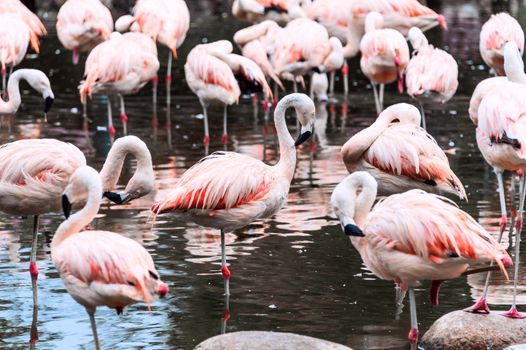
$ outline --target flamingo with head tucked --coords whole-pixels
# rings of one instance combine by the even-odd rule
[[[39,216],[51,212],[57,212],[61,210],[61,196],[75,170],[87,164],[84,154],[74,145],[53,139],[28,139],[5,144],[0,149],[0,211],[17,216],[34,216],[33,234],[30,264],[29,268],[32,280],[34,307],[38,305],[36,284],[38,276],[36,261],[38,226]],[[144,196],[153,190],[154,178],[151,156],[146,145],[138,138],[134,136],[128,136],[116,140],[109,153],[100,174],[103,184],[104,195],[111,200],[119,204],[124,204],[134,199]],[[114,192],[125,158],[129,153],[137,159],[137,169],[123,192]]]
[[[365,266],[381,279],[396,281],[404,292],[409,288],[411,327],[408,338],[411,343],[416,343],[418,339],[418,329],[414,288],[423,280],[431,280],[430,300],[433,305],[438,304],[438,292],[441,281],[459,277],[472,264],[483,262],[496,262],[507,278],[506,267],[513,263],[505,250],[468,214],[460,209],[452,202],[445,198],[419,190],[413,190],[399,194],[391,195],[373,206],[377,193],[377,183],[371,175],[365,172],[357,172],[350,175],[335,188],[331,198],[332,207],[341,224],[344,231],[360,254]]]
[[[296,165],[296,147],[306,141],[311,136],[315,115],[315,107],[311,99],[303,94],[294,93],[286,96],[279,101],[274,114],[274,121],[278,136],[280,151],[280,159],[277,164],[271,166],[251,157],[233,152],[216,152],[201,160],[183,174],[169,194],[151,207],[154,214],[171,213],[182,219],[192,221],[203,226],[221,229],[222,272],[224,280],[225,295],[230,295],[229,286],[230,272],[227,266],[224,237],[225,232],[244,227],[254,221],[272,216],[285,204]],[[285,119],[285,113],[288,108],[294,108],[301,127],[300,137],[295,142],[288,131]]]
[[[453,194],[467,200],[464,187],[459,179],[451,169],[446,155],[436,142],[433,137],[420,127],[420,114],[417,108],[404,102],[387,107],[378,117],[372,125],[351,137],[343,146],[341,152],[343,160],[349,172],[365,171],[372,175],[378,183],[380,195],[388,195],[403,192],[413,189],[420,189],[428,192]]]
[[[360,43],[360,50],[362,54],[360,64],[362,71],[370,80],[373,88],[377,113],[379,114],[383,109],[384,85],[397,81],[399,93],[403,92],[403,74],[406,67],[409,62],[409,49],[406,41],[402,34],[398,31],[393,29],[383,27],[383,16],[377,12],[370,12],[367,16],[365,22],[365,34]],[[376,88],[376,84],[380,84],[380,89],[379,94]]]
[[[56,29],[58,38],[64,47],[73,51],[73,63],[77,64],[79,60],[79,53],[89,51],[102,42],[108,40],[113,29],[113,21],[111,13],[99,0],[67,0],[61,7],[57,15]]]
[[[19,0],[2,0],[0,3],[0,14],[14,14],[18,15],[29,28],[30,32],[30,38],[29,40],[34,51],[38,53],[40,52],[39,45],[39,37],[47,34],[45,27],[36,14],[32,12]]]
[[[504,66],[504,56],[503,52],[504,46],[507,42],[512,41],[516,44],[522,55],[524,51],[524,33],[520,25],[515,18],[506,13],[498,13],[490,17],[481,28],[479,45],[480,53],[485,63],[494,70],[496,74],[501,76],[505,75]]]
[[[90,319],[96,349],[100,350],[95,321],[95,311],[98,306],[105,306],[116,309],[118,314],[122,313],[124,307],[139,302],[150,304],[168,293],[169,287],[161,281],[151,256],[146,249],[137,242],[114,232],[104,231],[81,231],[86,225],[90,224],[98,212],[101,202],[103,187],[98,173],[92,167],[82,166],[72,174],[61,200],[66,219],[58,228],[51,243],[51,254],[53,262],[59,273],[69,294],[80,304],[85,307]],[[86,200],[85,206],[78,212],[70,216],[71,203],[79,200]]]

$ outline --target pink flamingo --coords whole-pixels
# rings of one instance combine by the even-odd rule
[[[293,19],[306,16],[301,6],[302,0],[234,0],[232,6],[232,14],[240,20],[256,23],[268,19],[281,23],[286,23]]]
[[[464,187],[461,182],[451,169],[446,155],[437,144],[433,137],[420,127],[420,114],[417,108],[404,102],[387,107],[378,117],[371,126],[357,133],[344,144],[341,151],[343,161],[350,173],[357,171],[366,171],[374,177],[380,186],[379,191],[381,195],[389,195],[415,189],[436,193],[445,193],[457,195],[462,199],[467,199]]]
[[[506,267],[512,264],[511,259],[504,249],[470,216],[446,198],[418,190],[414,190],[390,196],[373,206],[377,193],[377,182],[368,172],[357,172],[350,175],[336,186],[331,198],[332,207],[341,224],[345,234],[349,236],[353,245],[358,251],[368,269],[381,279],[395,281],[404,292],[409,288],[411,327],[408,338],[411,343],[416,343],[418,339],[418,329],[414,288],[421,280],[432,280],[430,299],[433,305],[438,304],[438,294],[440,283],[444,280],[456,278],[466,271],[470,264],[493,261],[497,263],[503,274],[507,277]]]
[[[186,80],[189,87],[198,97],[203,108],[205,136],[203,142],[207,147],[210,139],[209,134],[207,108],[211,103],[220,103],[224,105],[222,143],[226,144],[228,140],[227,125],[227,106],[238,102],[241,92],[248,93],[262,92],[272,99],[272,93],[261,68],[253,61],[245,57],[232,53],[233,47],[229,41],[222,40],[208,44],[200,44],[193,48],[187,57],[187,61],[184,67]]]
[[[526,113],[526,86],[511,82],[503,82],[495,89],[488,92],[482,100],[478,109],[478,122],[476,134],[478,147],[484,158],[493,168],[497,176],[501,209],[501,224],[499,238],[500,242],[506,225],[507,217],[504,188],[502,174],[504,170],[516,171],[523,170],[520,174],[520,186],[519,207],[515,224],[515,232],[516,236],[515,245],[515,262],[513,302],[510,310],[502,315],[513,318],[522,318],[526,316],[516,310],[516,294],[520,248],[520,240],[522,228],[524,203],[525,198],[524,173],[526,166]],[[470,308],[465,311],[483,313],[490,313],[486,301],[486,297],[488,289],[489,275],[488,275],[483,293],[479,300]]]
[[[426,123],[423,103],[430,102],[444,104],[455,94],[458,86],[458,66],[456,61],[450,54],[443,50],[434,47],[428,43],[427,39],[421,30],[416,27],[412,27],[409,31],[408,38],[414,49],[413,56],[407,66],[405,80],[408,95],[415,99],[419,102],[422,115],[422,126],[426,129]]]
[[[129,30],[142,32],[161,44],[167,46],[170,50],[168,57],[167,72],[166,76],[167,104],[170,104],[170,90],[172,78],[172,64],[173,56],[177,57],[177,50],[183,43],[190,26],[190,14],[187,6],[185,0],[138,0],[133,10],[133,16],[128,15],[119,18],[116,24],[116,29],[121,32]],[[156,100],[157,74],[153,80],[154,88],[154,100]]]
[[[251,157],[233,152],[217,152],[201,160],[184,173],[168,196],[152,206],[152,211],[156,214],[170,212],[183,219],[193,221],[200,225],[221,230],[222,273],[224,280],[225,295],[230,295],[229,286],[230,272],[226,264],[225,241],[225,232],[241,228],[258,219],[266,218],[276,213],[286,202],[290,184],[294,174],[296,162],[296,147],[304,142],[311,136],[314,119],[315,107],[311,99],[303,94],[294,93],[286,96],[279,101],[274,113],[274,121],[279,141],[281,158],[276,165],[270,166]],[[285,113],[288,108],[295,108],[297,118],[301,126],[301,134],[295,142],[286,128]]]
[[[114,232],[104,231],[80,231],[93,220],[99,210],[103,188],[99,175],[92,167],[82,166],[73,173],[62,197],[62,205],[66,219],[58,228],[51,243],[51,254],[53,262],[59,273],[69,294],[80,304],[85,307],[90,319],[96,350],[100,349],[95,322],[95,311],[98,306],[106,306],[115,309],[120,315],[124,307],[137,302],[146,302],[148,306],[159,298],[163,298],[169,291],[168,286],[161,281],[151,256],[139,243]],[[70,216],[71,204],[84,199],[87,191],[87,200],[85,206],[78,212]]]
[[[34,306],[38,306],[36,285],[38,276],[36,261],[38,226],[39,216],[51,212],[57,212],[61,210],[61,196],[71,176],[76,169],[87,164],[84,154],[74,145],[53,139],[30,139],[17,141],[3,145],[0,149],[0,211],[17,216],[34,216],[32,247],[29,267],[32,280]],[[143,196],[152,191],[154,184],[154,177],[151,156],[146,145],[141,140],[134,136],[128,136],[116,140],[111,149],[100,174],[103,183],[104,195],[111,200],[119,204],[125,204],[132,200]],[[112,192],[115,188],[123,166],[124,160],[129,153],[137,159],[137,169],[123,192]]]
[[[114,32],[108,40],[95,47],[90,53],[86,61],[85,70],[85,79],[80,86],[81,101],[85,104],[85,95],[95,93],[112,94],[116,93],[120,98],[121,116],[123,124],[123,133],[127,135],[127,122],[128,118],[126,114],[123,95],[137,93],[144,85],[155,77],[159,68],[159,62],[157,58],[157,49],[154,41],[144,34],[140,33],[128,33],[122,34]],[[111,102],[108,97],[108,131],[113,138],[115,134],[112,117]]]
[[[0,97],[0,114],[12,114],[16,113],[21,103],[21,96],[19,86],[20,81],[23,80],[27,81],[31,87],[41,94],[44,100],[44,113],[47,114],[51,107],[54,101],[54,96],[49,79],[44,73],[39,70],[33,69],[19,69],[10,75],[7,87],[7,95],[9,98],[6,102]]]
[[[79,53],[89,51],[102,42],[108,40],[113,29],[113,21],[111,13],[99,0],[67,0],[61,7],[58,13],[56,25],[57,35],[62,45],[68,49],[73,51],[73,63],[78,65],[79,57]]]
[[[38,53],[40,52],[39,47],[39,37],[47,34],[46,30],[43,24],[38,17],[38,16],[33,13],[19,0],[2,0],[0,3],[0,14],[15,14],[19,16],[26,24],[30,30],[30,39],[31,45],[34,51]]]
[[[504,64],[503,48],[506,42],[511,41],[515,42],[521,53],[522,54],[524,50],[524,33],[520,25],[515,18],[506,13],[500,13],[491,16],[483,25],[480,34],[479,48],[481,56],[486,64],[495,71],[496,75],[505,75],[503,64]]]
[[[383,18],[381,14],[377,12],[370,12],[365,21],[365,34],[360,43],[360,51],[363,53],[360,61],[361,70],[370,80],[373,88],[377,113],[379,114],[383,109],[383,105],[384,85],[398,80],[398,89],[401,94],[403,91],[403,73],[409,61],[409,49],[406,41],[404,37],[399,31],[388,28],[383,30]],[[376,84],[380,84],[380,90],[378,94]]]

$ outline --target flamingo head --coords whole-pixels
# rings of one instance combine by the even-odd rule
[[[301,126],[300,134],[295,142],[295,146],[298,146],[308,140],[312,134],[315,117],[315,106],[313,101],[307,95],[300,93],[294,93],[286,96],[280,100],[276,108],[277,109],[286,109],[291,106],[295,108],[297,118]]]

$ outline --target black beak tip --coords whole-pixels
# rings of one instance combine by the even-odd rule
[[[352,224],[348,224],[344,226],[344,231],[347,236],[360,237],[365,237],[364,233],[363,232],[358,226]]]
[[[54,99],[51,97],[46,97],[44,103],[44,112],[47,113],[48,113],[52,106],[54,102]]]
[[[118,193],[112,192],[104,192],[103,195],[105,197],[116,204],[120,205],[124,203],[123,202],[122,198]]]
[[[311,131],[307,131],[303,133],[302,133],[295,142],[295,145],[296,147],[300,145],[310,138],[312,134],[312,132]]]
[[[68,197],[64,194],[63,196],[62,194],[62,207],[65,218],[68,219],[71,213],[71,204],[69,201]]]

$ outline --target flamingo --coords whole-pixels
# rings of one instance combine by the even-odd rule
[[[524,202],[525,198],[524,173],[526,166],[526,127],[526,86],[511,82],[503,82],[495,89],[488,92],[482,100],[478,109],[478,123],[476,132],[477,144],[484,158],[493,168],[497,176],[501,209],[501,222],[499,240],[500,241],[506,225],[507,215],[502,174],[504,170],[516,171],[521,170],[520,177],[520,186],[519,207],[515,224],[516,239],[515,244],[515,264],[513,301],[510,310],[502,315],[512,318],[524,318],[526,315],[518,312],[516,308],[516,294],[520,248],[520,240],[522,228]],[[490,313],[486,301],[489,279],[488,275],[483,293],[479,300],[470,308],[465,311],[480,313]]]
[[[230,295],[229,286],[230,272],[227,266],[225,248],[225,232],[241,228],[256,220],[272,216],[285,204],[295,169],[296,159],[296,147],[304,142],[311,136],[315,115],[315,107],[311,99],[304,94],[294,93],[286,96],[279,101],[274,113],[274,121],[277,132],[281,156],[277,165],[271,166],[251,157],[233,152],[217,152],[205,157],[184,173],[170,193],[164,198],[152,206],[153,213],[157,214],[169,212],[185,220],[193,221],[200,225],[221,230],[221,247],[222,265],[221,269],[224,280],[224,291],[226,296]],[[295,108],[297,118],[302,127],[298,138],[295,142],[286,128],[285,113],[288,108]]]
[[[370,12],[367,16],[365,22],[365,34],[360,43],[360,50],[362,54],[360,65],[363,73],[370,79],[374,92],[376,108],[378,115],[383,109],[383,105],[384,85],[398,80],[398,92],[403,93],[403,73],[409,61],[409,49],[406,41],[402,34],[398,31],[393,29],[382,29],[383,25],[383,18],[381,14],[377,12]],[[379,94],[376,89],[376,84],[380,84]]]
[[[30,38],[29,40],[34,51],[38,53],[40,52],[39,45],[39,37],[47,34],[46,30],[43,24],[38,17],[38,16],[33,13],[19,0],[2,0],[0,3],[0,14],[14,14],[18,15],[29,28],[30,32]],[[1,24],[4,21],[0,21]]]
[[[238,102],[241,92],[248,93],[255,93],[261,91],[272,99],[272,93],[261,68],[253,61],[245,57],[232,53],[233,47],[229,41],[221,40],[213,43],[198,45],[191,50],[184,67],[186,80],[189,87],[198,97],[203,109],[205,134],[203,141],[205,146],[209,146],[209,134],[207,108],[211,103],[220,103],[224,104],[222,144],[226,144],[228,140],[227,125],[227,106]]]
[[[47,114],[51,107],[54,101],[54,96],[49,79],[42,71],[34,69],[19,69],[10,75],[7,87],[7,96],[10,98],[6,101],[0,98],[0,114],[12,114],[16,113],[21,103],[21,98],[19,86],[20,81],[23,80],[27,81],[31,87],[41,94],[44,100],[44,113]]]
[[[422,124],[425,130],[426,126],[425,115],[423,106],[425,102],[430,102],[444,104],[455,94],[458,86],[458,64],[450,54],[443,50],[434,47],[428,43],[427,39],[421,30],[417,27],[413,27],[409,30],[408,37],[414,49],[413,56],[407,66],[405,80],[408,95],[415,99],[419,102],[422,115]]]
[[[232,7],[232,15],[242,21],[254,22],[260,22],[265,19],[270,19],[282,23],[286,23],[293,19],[306,16],[301,6],[303,1],[299,0],[234,0]]]
[[[183,43],[190,26],[190,14],[187,6],[185,0],[138,0],[133,9],[133,16],[127,15],[120,18],[116,23],[117,30],[121,32],[129,30],[142,32],[161,44],[167,46],[170,50],[168,57],[167,71],[166,76],[167,104],[170,105],[170,90],[172,78],[172,63],[173,57],[177,57],[177,50]],[[154,90],[154,97],[156,93],[157,75],[153,78]]]
[[[127,135],[127,122],[128,118],[126,114],[123,95],[136,93],[149,81],[156,76],[159,66],[159,62],[157,58],[157,49],[154,41],[144,34],[140,33],[128,33],[122,34],[114,32],[108,40],[95,47],[90,53],[86,61],[85,70],[85,79],[80,86],[81,101],[85,104],[85,95],[95,93],[111,94],[115,93],[119,96],[121,109],[121,119],[123,123],[123,133]],[[108,99],[108,130],[112,138],[115,134],[112,117],[111,104]]]
[[[411,343],[416,343],[418,339],[418,329],[414,288],[421,280],[432,280],[430,300],[433,305],[438,304],[438,292],[441,281],[458,277],[468,268],[469,264],[492,261],[497,263],[503,274],[507,277],[506,267],[512,264],[511,259],[504,249],[468,214],[460,209],[452,202],[445,198],[419,190],[413,190],[389,196],[372,207],[377,195],[377,182],[368,172],[355,172],[347,177],[335,188],[331,198],[332,207],[341,224],[344,231],[360,254],[365,266],[381,279],[395,281],[404,292],[409,288],[411,327],[408,338]]]
[[[524,51],[524,33],[520,25],[515,18],[506,13],[498,13],[490,17],[481,28],[479,45],[480,53],[484,61],[489,67],[493,69],[496,74],[501,76],[505,75],[503,64],[504,64],[503,49],[506,42],[513,41],[519,49],[522,55]]]
[[[58,13],[56,25],[57,35],[62,45],[68,49],[73,51],[73,64],[78,64],[80,52],[89,51],[102,42],[108,40],[113,29],[113,21],[111,13],[99,0],[67,0],[61,7]]]
[[[356,134],[345,143],[341,150],[343,161],[350,173],[357,171],[365,171],[372,175],[378,183],[380,195],[388,195],[407,191],[413,189],[420,189],[428,192],[453,194],[458,196],[462,199],[467,199],[464,187],[459,179],[451,169],[446,155],[437,144],[433,137],[420,127],[420,114],[417,108],[409,104],[399,103],[386,108],[378,117],[372,125]]]
[[[37,240],[39,216],[51,212],[57,212],[61,210],[61,196],[73,172],[80,167],[86,165],[85,155],[74,145],[53,139],[29,139],[20,140],[3,145],[0,149],[0,211],[13,215],[22,216],[34,216],[33,225],[33,234],[30,264],[29,268],[32,281],[34,308],[38,305],[36,284],[39,272],[36,263]],[[103,182],[104,196],[118,204],[126,204],[132,200],[143,196],[151,192],[154,186],[154,177],[151,156],[146,145],[138,138],[134,136],[128,136],[116,140],[111,149],[101,171],[100,176]],[[137,159],[137,169],[123,192],[113,192],[121,172],[125,158],[128,153]]]
[[[80,304],[85,307],[90,319],[96,350],[100,349],[95,322],[95,311],[98,306],[106,306],[115,309],[120,315],[125,307],[136,302],[146,302],[150,310],[150,304],[168,293],[169,287],[161,281],[151,256],[139,243],[114,232],[104,231],[80,231],[93,220],[99,210],[103,186],[98,173],[92,167],[80,166],[72,175],[62,197],[62,205],[66,219],[58,228],[51,243],[51,254],[53,262],[60,275],[69,294]],[[78,212],[70,216],[71,203],[83,198],[87,191],[87,200],[85,206]]]
[[[7,76],[7,68],[9,67],[11,70],[21,62],[25,56],[28,48],[30,36],[30,29],[21,18],[21,17],[15,14],[3,14],[0,12],[0,70],[2,77],[2,90],[5,95]]]

